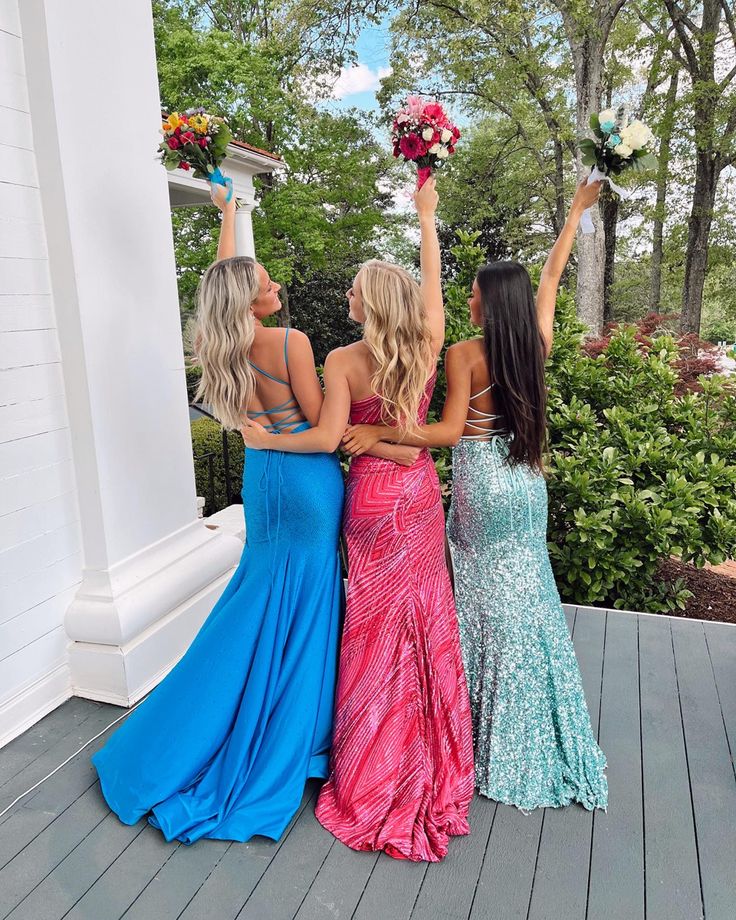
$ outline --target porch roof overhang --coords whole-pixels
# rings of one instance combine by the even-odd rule
[[[243,142],[234,141],[227,147],[227,156],[221,167],[223,173],[233,179],[234,195],[248,207],[252,208],[255,203],[254,176],[271,173],[284,167],[283,161],[278,155],[270,153]],[[211,203],[209,182],[193,177],[191,173],[176,169],[168,172],[169,199],[172,207],[194,206]]]

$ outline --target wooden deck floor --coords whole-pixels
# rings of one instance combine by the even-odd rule
[[[168,843],[146,823],[126,828],[106,809],[88,755],[105,741],[103,736],[0,820],[0,917],[15,920],[174,920],[319,920],[493,920],[698,920],[732,920],[736,915],[736,783],[733,754],[736,744],[736,626],[571,607],[567,610],[594,726],[609,760],[610,806],[607,814],[577,808],[539,810],[531,815],[476,797],[471,808],[471,836],[453,841],[447,859],[438,865],[411,864],[347,849],[319,826],[312,813],[318,785],[310,783],[298,813],[278,844],[257,837],[246,845],[204,840],[190,847]],[[0,752],[0,810],[107,725],[122,710],[73,698]]]

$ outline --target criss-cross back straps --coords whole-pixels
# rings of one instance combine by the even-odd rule
[[[504,416],[492,413],[487,413],[469,404],[475,399],[489,392],[493,387],[495,383],[491,383],[487,387],[476,393],[471,395],[469,400],[468,413],[472,412],[475,413],[475,417],[466,419],[466,427],[472,428],[476,433],[462,436],[462,440],[480,440],[486,438],[490,435],[496,435],[506,433],[501,429],[495,429],[492,427],[485,427],[485,424],[496,420]]]
[[[270,433],[278,433],[294,424],[295,416],[301,415],[301,410],[293,394],[282,404],[265,410],[249,414],[249,418],[253,419],[282,412],[289,412],[284,418],[264,426]],[[277,383],[289,387],[289,382],[273,375],[249,361],[250,365],[255,371]],[[287,326],[284,341],[284,361],[288,374],[288,352],[287,348],[289,331]]]

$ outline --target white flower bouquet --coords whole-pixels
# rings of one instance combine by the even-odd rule
[[[622,105],[617,110],[607,109],[590,116],[590,126],[595,138],[582,138],[578,143],[583,164],[591,167],[588,183],[606,179],[614,191],[623,197],[627,197],[627,192],[611,179],[629,169],[640,171],[651,169],[657,165],[657,161],[650,148],[654,140],[650,128],[640,120],[629,120]],[[585,212],[580,227],[585,234],[593,232],[593,224],[589,212]]]

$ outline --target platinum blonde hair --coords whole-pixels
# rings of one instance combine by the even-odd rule
[[[431,334],[419,285],[406,270],[394,264],[379,260],[370,260],[360,268],[358,275],[364,312],[363,339],[377,365],[371,380],[372,390],[382,397],[382,419],[406,431],[417,430],[419,408],[434,361],[431,343]]]
[[[195,340],[195,351],[202,368],[202,375],[194,401],[204,400],[210,405],[215,416],[225,428],[240,429],[242,418],[256,388],[255,375],[247,359],[254,339],[256,324],[250,307],[259,294],[259,282],[255,260],[249,257],[237,256],[213,263],[204,273],[197,291],[197,310]]]

